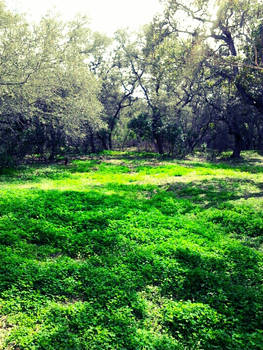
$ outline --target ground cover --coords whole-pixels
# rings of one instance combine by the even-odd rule
[[[197,349],[263,349],[263,309],[262,266],[263,238],[263,174],[262,159],[256,154],[244,154],[245,161],[234,164],[227,162],[206,162],[199,159],[182,160],[160,159],[157,155],[125,152],[105,152],[98,156],[72,161],[69,165],[25,166],[15,170],[3,169],[0,179],[0,349],[43,349],[48,350],[109,349],[152,350]]]

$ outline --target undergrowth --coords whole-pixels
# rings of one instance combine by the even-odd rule
[[[263,228],[263,167],[247,162],[239,164],[162,160],[152,154],[105,152],[99,156],[84,160],[73,161],[70,165],[33,166],[3,171],[0,177],[0,349],[56,350],[109,349],[113,350],[234,349],[263,349],[263,311],[262,266]]]

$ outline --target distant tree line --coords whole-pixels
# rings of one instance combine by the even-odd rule
[[[197,149],[209,149],[219,152],[231,149],[237,159],[243,149],[263,149],[263,6],[261,1],[251,0],[193,0],[189,1],[163,0],[164,10],[137,34],[130,34],[120,29],[112,39],[90,30],[85,17],[78,17],[73,21],[65,23],[52,17],[43,17],[38,24],[28,23],[25,17],[6,10],[4,1],[0,1],[0,161],[1,166],[12,165],[28,157],[53,160],[59,155],[74,153],[94,153],[104,149],[123,148],[132,146],[155,150],[160,153],[183,157]]]

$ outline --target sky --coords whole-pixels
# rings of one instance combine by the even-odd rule
[[[7,7],[18,12],[26,13],[29,19],[36,21],[44,15],[50,10],[61,15],[64,20],[69,20],[77,14],[87,15],[91,21],[91,29],[105,33],[109,35],[113,34],[118,29],[128,27],[132,30],[136,30],[151,20],[155,13],[161,10],[161,6],[158,0],[47,0],[43,1],[39,0],[5,0]]]

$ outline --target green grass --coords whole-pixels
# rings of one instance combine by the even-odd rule
[[[106,349],[119,350],[228,349],[263,349],[263,298],[262,277],[263,225],[263,168],[261,159],[251,160],[247,154],[244,163],[209,163],[195,159],[182,161],[164,160],[153,154],[143,154],[128,152],[105,152],[96,158],[73,161],[70,165],[34,166],[3,170],[0,179],[0,349],[58,350]]]

